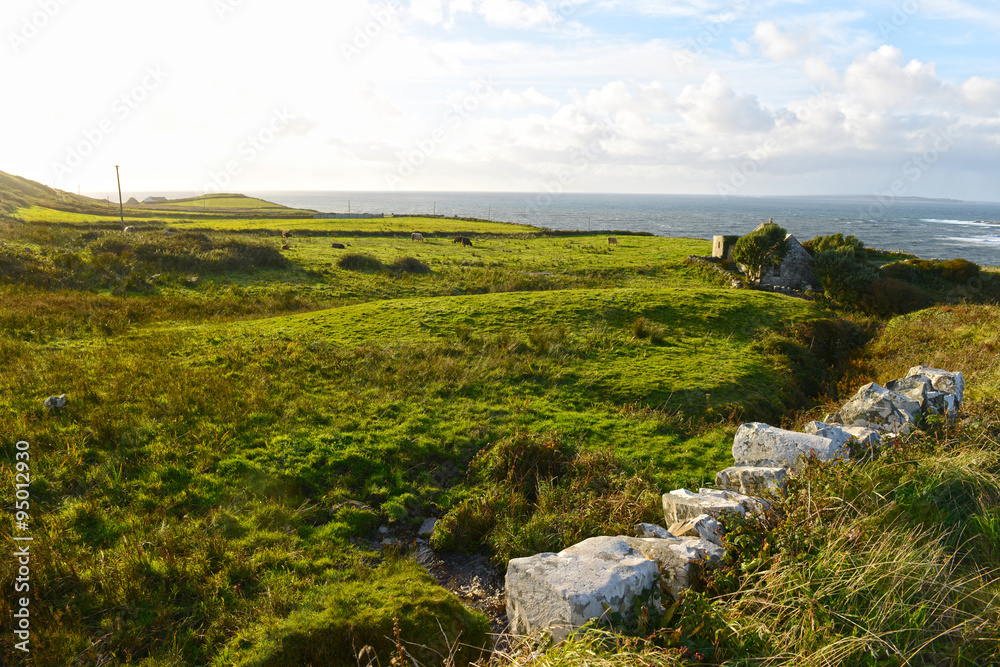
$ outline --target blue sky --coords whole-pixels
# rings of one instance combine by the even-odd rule
[[[131,0],[8,0],[0,11],[0,69],[5,97],[0,144],[0,169],[69,190],[113,190],[114,164],[121,164],[127,190],[425,190],[635,192],[719,194],[882,194],[1000,200],[996,186],[1000,147],[1000,6],[983,0],[907,0],[833,3],[814,0],[338,0],[335,4],[293,0],[176,0],[168,4]]]

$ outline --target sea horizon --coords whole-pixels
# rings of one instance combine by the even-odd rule
[[[744,234],[772,218],[801,241],[825,234],[854,235],[870,247],[908,252],[925,258],[950,259],[959,257],[987,266],[1000,266],[1000,202],[980,202],[942,198],[886,197],[875,195],[694,195],[464,191],[427,191],[423,192],[367,191],[254,190],[242,193],[286,206],[326,213],[365,213],[389,215],[436,215],[528,224],[547,229],[572,231],[647,232],[655,235],[710,239],[715,235]],[[205,192],[123,192],[123,197],[167,196],[173,198],[196,196]],[[117,192],[98,195],[117,199]]]

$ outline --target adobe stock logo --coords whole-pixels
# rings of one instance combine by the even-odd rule
[[[33,39],[58,15],[61,10],[71,0],[41,0],[38,4],[38,10],[23,18],[18,32],[8,32],[8,39],[14,52],[17,53]]]
[[[110,113],[94,125],[82,131],[80,139],[68,146],[62,161],[53,163],[53,170],[57,178],[67,175],[82,165],[90,155],[134,113],[166,79],[168,75],[159,65],[147,67],[141,81],[117,97],[111,105]]]
[[[234,176],[236,176],[277,138],[280,133],[287,129],[298,116],[284,108],[272,110],[271,118],[256,132],[247,136],[237,149],[240,159],[233,159],[228,161],[222,170],[210,172],[209,176],[211,180],[202,187],[202,192],[220,192],[231,184]]]

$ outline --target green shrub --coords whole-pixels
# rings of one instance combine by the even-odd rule
[[[745,268],[747,278],[755,282],[759,282],[763,274],[769,269],[779,267],[788,251],[787,231],[780,226],[773,224],[768,224],[740,238],[736,243],[733,250],[733,259]]]
[[[372,648],[361,664],[394,664],[400,646],[422,665],[441,664],[466,665],[483,657],[489,648],[489,622],[483,614],[467,609],[451,594],[436,584],[421,566],[410,560],[392,560],[382,563],[368,579],[323,585],[297,610],[271,628],[265,629],[237,664],[259,667],[289,667],[293,665],[326,665],[332,667],[357,667],[359,653],[366,647]]]
[[[815,255],[813,269],[815,276],[820,280],[826,297],[838,304],[849,306],[856,304],[861,294],[868,290],[879,276],[878,271],[856,255],[853,251],[841,249],[820,251]]]
[[[853,253],[860,258],[864,257],[866,253],[865,248],[863,243],[853,235],[849,235],[845,237],[840,233],[832,235],[819,236],[807,241],[802,244],[810,254],[814,256],[818,253],[828,251],[844,251]]]
[[[411,257],[403,257],[394,261],[390,267],[393,272],[402,273],[424,274],[432,272],[430,267],[419,259]]]
[[[928,307],[934,302],[932,296],[913,284],[892,278],[879,278],[869,285],[865,291],[859,295],[859,306],[869,313],[883,317],[908,313]]]
[[[657,323],[655,323],[644,317],[639,317],[632,324],[632,332],[635,337],[641,339],[649,339],[651,343],[658,345],[663,343],[666,337],[667,331],[665,327]]]
[[[905,281],[925,289],[942,290],[955,286],[963,286],[975,279],[980,277],[980,266],[962,258],[944,261],[936,260],[910,259],[886,264],[880,268],[882,274],[888,278]]]
[[[385,266],[381,261],[374,257],[369,255],[358,253],[351,253],[341,256],[337,263],[340,268],[347,270],[366,272],[379,272],[384,270]]]

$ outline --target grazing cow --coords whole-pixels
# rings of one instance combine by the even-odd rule
[[[292,236],[292,232],[288,231],[282,231],[282,238],[289,238]]]
[[[331,247],[337,249],[346,249],[345,245],[341,243],[333,243],[332,242]]]
[[[473,245],[470,238],[463,236],[459,236],[454,239],[453,243],[460,243],[464,246],[472,247]]]
[[[417,241],[422,242],[424,239],[422,234],[421,233],[413,232],[415,233],[411,233],[411,240],[413,241]]]
[[[615,237],[608,237],[607,240],[608,246],[613,245],[617,246],[618,245],[617,238]]]
[[[133,226],[127,226],[123,228],[123,233],[132,233],[135,231]]]
[[[285,251],[286,250],[290,250],[290,246],[288,244],[284,244],[281,246],[281,250]]]

